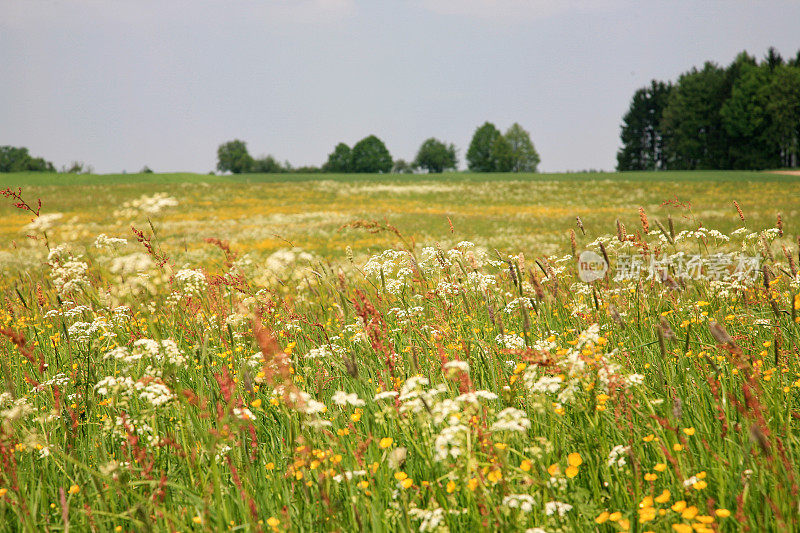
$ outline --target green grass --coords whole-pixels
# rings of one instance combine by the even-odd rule
[[[451,531],[744,531],[791,531],[799,528],[800,381],[795,181],[769,175],[691,173],[633,181],[628,175],[589,180],[580,175],[493,176],[385,177],[242,183],[238,178],[177,175],[118,176],[112,184],[92,175],[69,187],[45,182],[54,176],[34,176],[21,185],[26,199],[43,198],[43,213],[64,213],[45,233],[22,229],[31,216],[3,205],[0,292],[0,531],[190,531],[413,531],[437,521]],[[614,279],[621,255],[673,256],[680,251],[691,254],[764,254],[770,284],[757,277],[736,285],[728,274],[718,284],[669,271],[678,284],[648,279]],[[613,266],[609,276],[589,286],[577,279],[570,241],[572,229],[577,250],[606,248]],[[134,209],[115,214],[123,203],[162,191],[180,204],[150,216]],[[385,227],[338,229],[348,220],[385,218],[402,236]],[[93,244],[98,234],[128,239],[127,244],[98,248]],[[720,228],[731,241],[677,233]],[[654,222],[666,223],[672,217],[676,244],[669,243]],[[143,229],[152,253],[134,239],[129,226]],[[204,237],[230,239],[231,256]],[[343,394],[354,394],[363,405],[336,405]],[[780,211],[784,235],[758,232],[775,226]],[[614,223],[618,218],[628,227],[621,243]],[[493,393],[473,402],[462,395],[478,391]],[[640,205],[649,217],[647,234],[638,215]],[[693,208],[661,203],[676,196]],[[551,512],[556,502],[570,506],[562,515]],[[746,220],[740,220],[732,201],[741,203]]]
[[[163,174],[84,176],[25,174],[0,175],[0,186],[23,186],[27,198],[43,198],[43,213],[62,212],[65,219],[53,231],[64,231],[82,245],[99,232],[129,238],[131,225],[148,225],[144,216],[137,219],[115,216],[122,204],[153,193],[165,193],[179,201],[179,207],[152,217],[164,229],[164,245],[176,260],[203,261],[202,238],[211,237],[229,240],[235,249],[259,259],[292,245],[326,256],[343,256],[348,245],[357,255],[376,252],[392,243],[385,236],[351,232],[340,228],[352,220],[373,219],[390,223],[418,242],[452,244],[458,242],[449,225],[462,237],[490,249],[509,250],[522,247],[536,254],[568,250],[567,230],[574,227],[578,215],[587,227],[612,229],[617,218],[629,226],[637,223],[639,206],[663,222],[670,213],[678,213],[667,201],[691,202],[694,215],[724,232],[736,228],[739,221],[732,202],[737,199],[750,223],[757,227],[773,225],[779,212],[790,222],[800,196],[800,177],[753,172],[666,172],[660,173],[558,174],[446,174],[439,176],[417,175],[280,175],[211,176],[192,174]],[[0,262],[4,250],[12,254],[25,234],[22,228],[30,220],[7,204],[0,206]]]
[[[667,171],[663,172],[590,172],[568,173],[541,173],[531,174],[448,172],[437,175],[395,174],[258,174],[218,175],[187,173],[119,174],[66,174],[29,172],[0,174],[0,187],[70,185],[168,184],[185,183],[271,183],[316,181],[416,183],[422,181],[461,182],[508,181],[556,181],[560,182],[608,180],[616,182],[778,182],[794,183],[800,181],[800,177],[755,171]]]

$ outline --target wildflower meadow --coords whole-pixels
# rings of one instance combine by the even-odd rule
[[[660,178],[637,185],[576,177],[536,183],[451,181],[260,183],[264,204],[247,203],[247,183],[182,184],[179,180],[143,185],[94,183],[91,193],[65,199],[56,184],[24,182],[4,189],[0,289],[0,531],[366,531],[677,532],[792,531],[800,528],[798,500],[800,437],[800,260],[796,227],[796,178],[723,179],[712,186],[702,180]],[[452,195],[452,212],[439,207],[441,194]],[[477,191],[469,203],[462,186]],[[609,199],[582,202],[581,194]]]

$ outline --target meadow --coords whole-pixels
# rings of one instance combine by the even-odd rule
[[[798,507],[800,286],[796,224],[800,177],[752,172],[404,176],[0,175],[0,290],[4,304],[0,313],[0,531],[433,531],[620,532],[792,531],[800,528]],[[576,257],[588,249],[611,265],[591,283],[579,278]],[[755,258],[757,266],[741,271],[742,257]]]

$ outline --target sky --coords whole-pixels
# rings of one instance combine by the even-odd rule
[[[708,60],[726,65],[743,49],[760,58],[774,45],[784,57],[793,57],[800,48],[800,1],[622,0],[0,0],[0,145],[24,146],[60,166],[75,160],[91,164],[98,173],[134,172],[146,165],[158,172],[209,172],[215,168],[217,145],[234,138],[246,141],[252,156],[272,155],[295,166],[323,164],[338,141],[352,145],[371,133],[383,140],[394,158],[412,160],[422,141],[433,136],[458,146],[461,168],[474,129],[488,120],[504,131],[516,121],[529,131],[542,160],[539,170],[549,172],[590,169],[614,170],[620,124],[634,91],[652,79],[675,80],[683,72]]]

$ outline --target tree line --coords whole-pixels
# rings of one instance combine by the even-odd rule
[[[27,147],[0,146],[0,173],[21,172],[54,172],[78,174],[89,174],[93,172],[93,167],[84,163],[79,161],[75,161],[57,170],[52,162],[47,161],[41,157],[32,157]]]
[[[383,141],[374,135],[370,135],[355,143],[352,148],[343,142],[338,143],[321,167],[307,167],[293,168],[288,162],[281,164],[271,155],[255,158],[250,155],[245,142],[237,139],[221,144],[217,151],[217,170],[236,174],[243,173],[314,172],[347,173],[409,173],[418,172],[439,173],[458,168],[458,151],[454,145],[432,137],[425,140],[418,149],[415,159],[410,162],[400,159],[393,159]],[[487,122],[477,128],[473,135],[466,157],[468,167],[471,172],[536,172],[540,159],[527,131],[515,122],[503,135],[491,122]]]
[[[775,48],[771,48],[760,62],[746,52],[741,52],[726,69],[712,62],[706,62],[702,69],[694,68],[680,75],[676,83],[652,80],[650,85],[636,91],[624,116],[620,135],[622,146],[617,155],[617,170],[685,170],[790,168],[800,166],[800,50],[795,58],[785,61]]]

